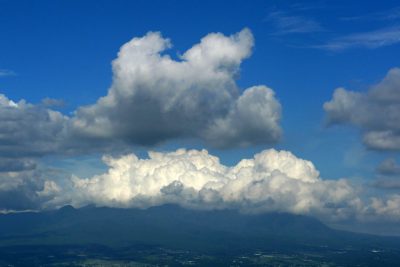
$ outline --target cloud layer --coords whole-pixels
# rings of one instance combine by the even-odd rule
[[[386,150],[400,150],[400,69],[396,68],[390,70],[386,76],[381,82],[370,88],[369,92],[361,93],[347,90],[343,88],[339,88],[335,90],[332,100],[324,104],[324,109],[326,113],[329,124],[348,124],[358,127],[363,133],[363,141],[366,146],[373,149]]]
[[[231,167],[221,164],[218,158],[205,151],[180,149],[174,152],[149,152],[149,159],[141,159],[132,153],[118,158],[104,157],[104,161],[109,167],[108,172],[88,178],[72,177],[70,186],[61,189],[56,185],[52,185],[55,190],[50,200],[43,205],[48,207],[72,204],[79,207],[90,204],[113,207],[138,207],[142,208],[169,203],[175,203],[185,207],[199,209],[215,209],[232,208],[251,213],[275,211],[311,215],[327,221],[337,221],[357,218],[362,220],[372,218],[379,214],[391,220],[400,220],[400,216],[395,207],[400,208],[400,197],[395,195],[385,199],[376,198],[368,199],[363,196],[358,187],[353,185],[346,180],[325,180],[320,178],[318,171],[311,162],[301,159],[286,151],[266,150],[257,154],[251,159],[243,159],[236,165]]]

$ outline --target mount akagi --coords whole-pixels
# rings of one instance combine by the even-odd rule
[[[312,251],[320,253],[331,252],[350,251],[353,256],[361,252],[377,255],[381,252],[390,253],[391,261],[400,260],[400,238],[392,237],[385,237],[353,233],[331,229],[316,219],[309,217],[282,213],[252,214],[242,214],[234,210],[220,210],[206,211],[185,209],[175,205],[165,205],[146,209],[130,209],[100,208],[92,206],[76,209],[70,206],[66,206],[56,211],[16,213],[0,215],[0,258],[11,257],[13,251],[18,251],[19,258],[24,256],[20,249],[35,254],[35,248],[63,248],[70,246],[100,248],[104,251],[122,251],[126,248],[159,248],[178,251],[187,251],[217,255],[237,255],[259,251],[267,251],[275,253],[308,253]]]

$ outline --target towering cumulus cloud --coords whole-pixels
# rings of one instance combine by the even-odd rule
[[[381,82],[374,86],[366,93],[362,93],[350,91],[340,88],[335,90],[332,100],[324,104],[324,108],[327,113],[329,124],[350,124],[359,127],[364,134],[363,139],[364,143],[370,148],[384,150],[400,150],[400,69],[395,68],[390,70],[386,76]]]
[[[328,222],[347,220],[385,220],[400,221],[400,196],[395,194],[384,197],[369,197],[362,192],[363,188],[352,184],[347,179],[333,180],[321,179],[318,171],[310,161],[300,159],[288,151],[264,150],[250,159],[244,159],[234,166],[226,166],[220,163],[219,158],[209,154],[207,150],[190,150],[180,149],[173,152],[149,152],[148,159],[141,159],[132,153],[118,158],[104,157],[104,161],[109,167],[107,171],[101,174],[86,178],[72,176],[69,186],[60,187],[49,180],[44,188],[48,197],[43,207],[51,207],[71,204],[78,207],[90,204],[112,207],[136,207],[143,208],[170,203],[174,203],[188,208],[201,209],[237,209],[247,213],[255,213],[275,211],[311,215]]]
[[[255,86],[242,90],[237,85],[235,80],[238,76],[241,62],[250,55],[253,44],[253,37],[249,29],[245,29],[240,32],[228,37],[218,33],[209,34],[182,55],[177,62],[163,52],[172,45],[170,41],[162,37],[160,33],[151,32],[140,38],[135,38],[121,47],[118,56],[113,62],[113,82],[107,94],[92,105],[77,108],[71,117],[51,109],[50,105],[60,103],[51,99],[44,99],[42,104],[32,104],[22,100],[14,102],[0,93],[0,171],[7,169],[24,169],[33,167],[31,159],[50,154],[78,153],[83,154],[98,151],[120,150],[123,144],[153,145],[163,141],[181,137],[199,139],[214,147],[230,147],[277,142],[282,134],[279,124],[282,108],[274,95],[274,91],[263,85]],[[13,166],[9,165],[11,158],[15,159]]]
[[[172,138],[183,137],[198,138],[216,147],[242,146],[261,143],[271,143],[277,141],[281,135],[280,123],[281,107],[270,88],[262,85],[248,88],[242,94],[235,81],[238,75],[241,62],[250,55],[253,44],[253,37],[249,29],[245,29],[240,32],[228,37],[218,33],[209,34],[182,55],[177,62],[163,52],[172,46],[170,40],[163,38],[159,32],[150,32],[142,38],[134,38],[121,47],[117,58],[113,62],[113,83],[107,94],[92,105],[79,108],[73,121],[74,128],[79,135],[103,139],[119,139],[138,144],[154,144]]]
[[[266,150],[256,155],[251,159],[243,159],[237,165],[230,167],[221,164],[218,158],[209,154],[206,150],[189,150],[181,149],[170,153],[150,152],[148,159],[140,159],[133,154],[117,158],[104,157],[104,161],[109,166],[109,170],[105,173],[88,178],[72,177],[72,189],[49,202],[48,206],[64,201],[80,206],[93,203],[102,206],[127,207],[146,207],[168,203],[175,203],[191,208],[209,209],[216,208],[236,208],[246,212],[256,212],[281,211],[302,214],[310,214],[331,219],[338,219],[352,217],[361,204],[355,189],[345,180],[323,180],[319,178],[319,173],[311,162],[297,158],[289,152],[284,151]]]

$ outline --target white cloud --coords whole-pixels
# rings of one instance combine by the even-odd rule
[[[99,99],[96,104],[79,108],[73,121],[74,128],[78,134],[89,138],[110,139],[118,139],[137,144],[153,144],[175,138],[198,138],[216,147],[227,147],[276,142],[282,136],[279,122],[281,115],[281,107],[272,90],[262,85],[249,88],[242,95],[235,81],[238,76],[241,62],[250,55],[253,45],[253,37],[249,29],[245,29],[229,37],[219,33],[212,33],[202,38],[200,42],[182,54],[177,62],[164,52],[172,46],[170,40],[162,37],[160,33],[150,32],[143,37],[133,39],[121,47],[117,58],[113,62],[113,83],[106,96]]]
[[[118,158],[104,157],[104,161],[109,167],[108,171],[102,174],[87,178],[73,176],[71,180],[72,186],[61,190],[57,196],[45,204],[49,206],[60,206],[68,203],[77,206],[92,204],[115,207],[138,207],[143,208],[168,203],[175,203],[189,208],[202,209],[211,209],[234,208],[246,212],[264,212],[275,211],[316,216],[326,221],[342,220],[352,218],[372,218],[377,214],[383,214],[400,219],[396,214],[389,212],[393,204],[390,199],[377,199],[365,200],[356,186],[352,185],[345,179],[337,180],[325,180],[320,178],[318,171],[311,162],[298,158],[288,151],[265,150],[250,159],[244,159],[236,165],[231,167],[221,164],[218,158],[209,154],[206,150],[189,150],[181,149],[174,152],[163,153],[159,152],[149,152],[149,159],[139,159],[136,155],[131,154]]]
[[[398,221],[400,216],[400,195],[393,195],[391,196],[385,200],[377,198],[373,198],[372,201],[371,207],[374,211],[374,215],[383,218],[390,218],[390,219]]]
[[[54,181],[50,180],[46,180],[43,185],[43,189],[40,191],[38,191],[36,192],[38,196],[43,197],[53,196],[61,191],[61,189],[58,184]]]
[[[370,197],[370,194],[365,194],[366,186],[352,184],[348,179],[330,180],[322,179],[318,171],[310,161],[301,159],[286,151],[266,150],[259,153],[250,159],[244,159],[234,166],[221,165],[219,158],[209,154],[206,150],[190,150],[180,149],[174,152],[149,152],[149,158],[141,159],[133,154],[117,157],[104,156],[103,160],[108,166],[108,170],[104,173],[84,178],[73,176],[68,180],[65,173],[56,170],[42,169],[0,173],[0,209],[10,210],[43,209],[53,209],[69,204],[79,207],[91,204],[102,206],[127,208],[132,207],[144,208],[169,203],[173,203],[192,209],[237,209],[246,213],[284,212],[314,216],[328,223],[359,220],[364,222],[385,221],[399,221],[400,195],[394,194],[383,197]]]
[[[360,128],[363,133],[363,141],[369,148],[385,150],[400,150],[400,68],[393,68],[388,73],[384,79],[379,83],[371,88],[367,93],[349,91],[343,88],[336,89],[334,93],[331,101],[324,103],[324,109],[326,113],[329,124],[349,124]]]

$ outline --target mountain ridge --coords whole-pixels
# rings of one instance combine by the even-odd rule
[[[142,209],[124,209],[88,206],[76,209],[71,206],[65,206],[57,210],[32,213],[0,214],[0,246],[19,245],[25,244],[40,245],[98,244],[113,247],[120,247],[132,245],[147,245],[178,249],[185,249],[211,251],[209,250],[221,251],[228,247],[230,250],[263,249],[275,249],[280,250],[305,248],[310,247],[321,247],[340,248],[345,246],[350,247],[364,247],[370,249],[377,247],[394,248],[400,248],[400,238],[392,237],[383,237],[349,232],[332,229],[316,219],[308,216],[284,213],[243,214],[235,210],[192,210],[171,204]]]

